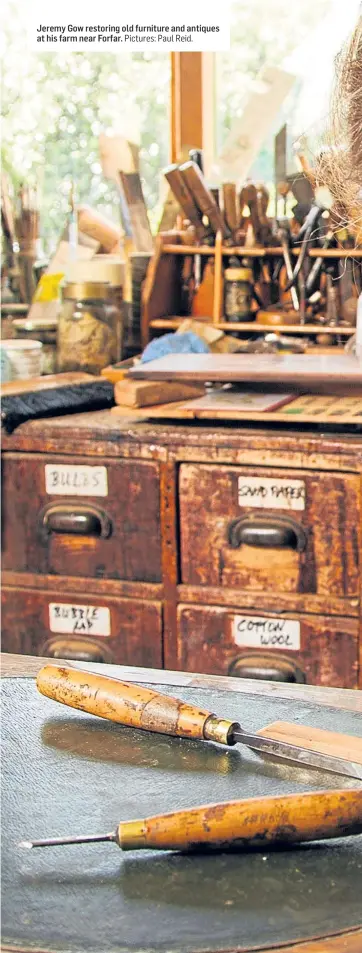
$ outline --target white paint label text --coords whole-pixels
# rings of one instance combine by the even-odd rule
[[[232,633],[234,641],[238,646],[243,647],[289,650],[300,650],[300,623],[295,620],[280,618],[268,618],[252,616],[236,615],[233,619]]]
[[[106,497],[108,494],[107,468],[103,466],[73,465],[63,464],[45,464],[45,479],[46,493],[50,495]]]
[[[51,603],[49,606],[49,623],[50,631],[56,633],[101,636],[111,636],[110,615],[109,608],[89,605],[79,605],[59,603]]]
[[[238,479],[238,498],[239,506],[245,506],[259,508],[264,508],[298,510],[305,510],[305,482],[301,480],[285,479],[278,479],[258,477],[244,477],[240,476]]]

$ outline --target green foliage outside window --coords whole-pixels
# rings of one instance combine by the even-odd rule
[[[2,157],[3,169],[9,172],[15,187],[22,181],[35,185],[38,181],[41,195],[41,224],[45,250],[49,253],[54,246],[64,225],[71,178],[76,182],[77,200],[91,205],[119,222],[117,188],[103,178],[99,158],[98,137],[101,132],[112,134],[128,134],[132,112],[137,112],[140,121],[141,171],[145,196],[152,222],[155,226],[161,210],[160,197],[160,169],[167,164],[169,156],[169,102],[170,58],[168,53],[159,53],[153,58],[148,53],[101,54],[71,53],[33,53],[26,48],[25,28],[21,25],[21,3],[5,0],[3,7],[3,41],[2,114],[3,118]]]

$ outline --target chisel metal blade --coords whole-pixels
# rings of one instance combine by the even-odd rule
[[[282,761],[288,761],[299,766],[303,765],[325,771],[362,780],[362,765],[333,756],[301,747],[292,745],[288,743],[274,740],[236,730],[232,733],[235,742],[243,744],[260,753]]]

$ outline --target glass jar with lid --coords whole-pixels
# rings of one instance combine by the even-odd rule
[[[109,284],[112,301],[119,313],[117,361],[122,361],[124,354],[124,313],[123,288],[125,280],[125,263],[119,256],[107,254],[97,254],[89,260],[78,259],[72,262],[68,262],[65,279],[67,283],[78,283],[99,282]]]
[[[224,277],[225,281],[225,317],[227,322],[240,322],[250,320],[250,316],[252,300],[252,289],[253,271],[248,267],[240,264],[237,259],[232,258],[229,266],[225,271]]]
[[[58,320],[58,371],[62,372],[80,370],[96,375],[106,366],[118,361],[118,354],[120,315],[112,297],[112,290],[109,282],[68,282],[64,285],[62,293],[62,303]]]
[[[13,327],[15,331],[15,337],[27,340],[36,340],[42,342],[42,374],[47,375],[56,373],[56,352],[57,330],[57,318],[26,318],[24,319],[15,319],[13,322]]]

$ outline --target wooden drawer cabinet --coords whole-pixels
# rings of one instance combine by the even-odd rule
[[[161,580],[159,478],[158,464],[151,462],[59,456],[50,455],[6,453],[3,458],[3,499],[7,500],[3,521],[2,562],[4,570],[63,575],[117,579],[155,583]]]
[[[3,438],[3,647],[5,651],[100,659],[128,664],[279,680],[304,680],[309,684],[355,688],[362,687],[361,646],[361,508],[362,440],[359,434],[276,429],[270,422],[254,429],[250,426],[179,425],[123,419],[109,410],[29,422]]]
[[[67,593],[62,596],[61,587],[50,591],[2,587],[2,650],[10,652],[33,655],[41,655],[154,667],[162,667],[162,605],[156,602],[97,596],[88,592],[78,593],[76,597]]]
[[[304,681],[310,684],[350,688],[358,688],[358,621],[344,618],[300,615],[279,616],[244,612],[240,609],[179,605],[177,614],[178,622],[178,664],[180,669],[196,672],[291,681]]]
[[[326,597],[326,609],[328,613],[328,596],[353,597],[358,595],[359,549],[359,479],[357,475],[341,473],[194,464],[181,464],[179,474],[179,490],[181,557],[181,579],[183,584],[269,592],[314,594]]]

